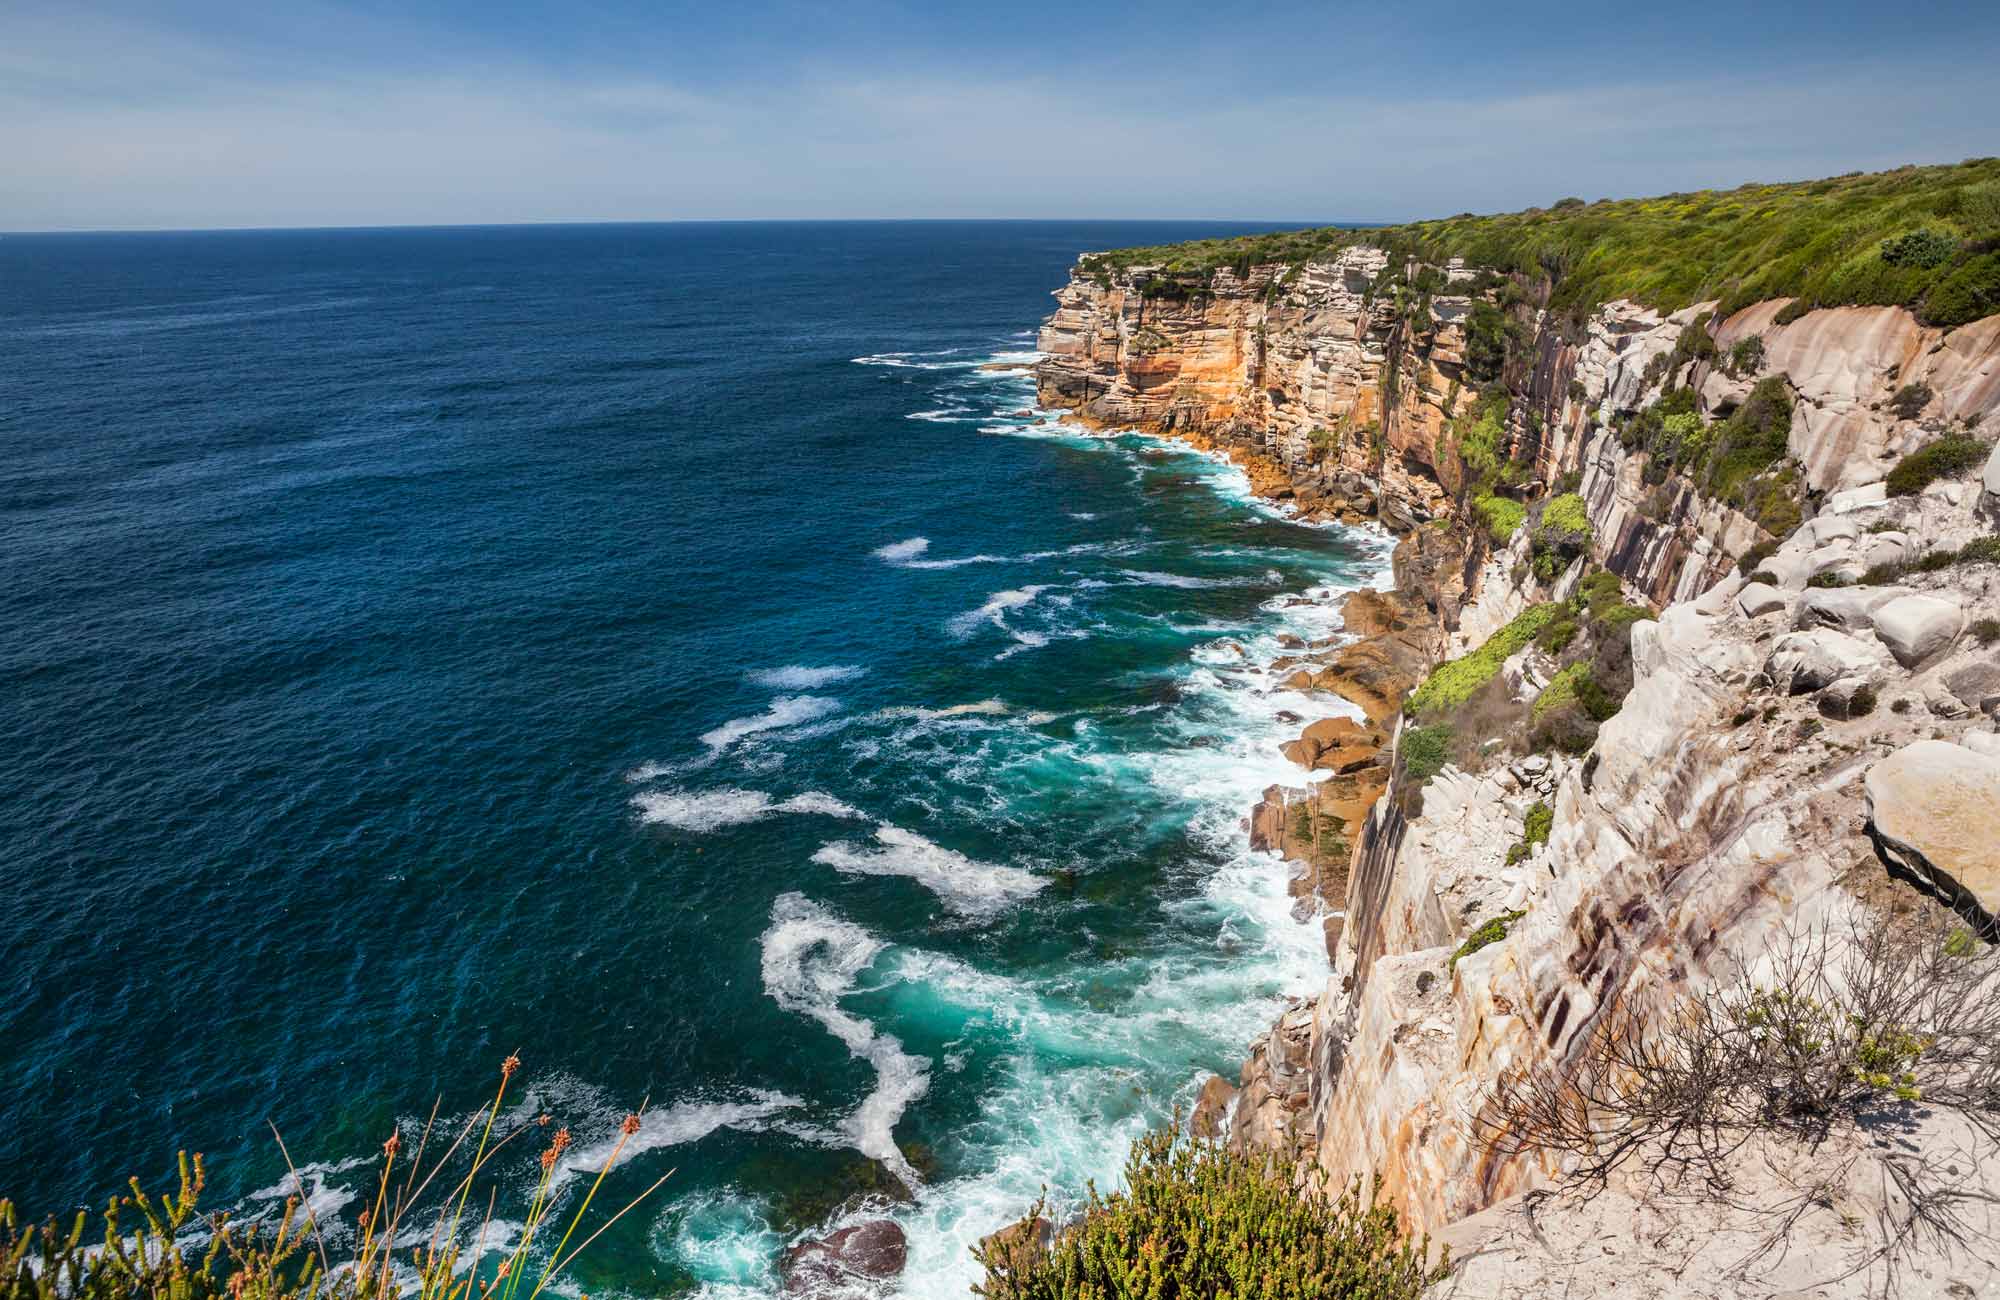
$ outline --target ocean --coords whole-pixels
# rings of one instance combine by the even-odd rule
[[[1058,1212],[1115,1181],[1131,1138],[1166,1118],[1327,970],[1319,924],[1295,921],[1281,864],[1248,851],[1244,815],[1267,784],[1303,779],[1277,745],[1339,704],[1282,690],[1279,637],[1331,635],[1327,593],[1384,582],[1388,545],[1378,534],[1288,521],[1227,464],[1160,439],[1064,430],[1033,408],[1033,332],[1079,251],[1242,231],[1205,224],[960,222],[602,226],[0,237],[0,865],[0,1190],[31,1214],[100,1205],[132,1175],[165,1190],[178,1148],[206,1153],[205,1207],[269,1219],[290,1187],[267,1121],[280,1129],[336,1246],[370,1191],[383,1138],[465,1119],[518,1052],[508,1117],[548,1113],[575,1133],[558,1194],[573,1205],[629,1110],[646,1109],[596,1204],[617,1205],[672,1169],[660,1191],[591,1247],[561,1288],[567,1295],[771,1295],[785,1245],[835,1218],[894,1217],[910,1235],[900,1294],[961,1297],[978,1275],[968,1247],[1048,1194]],[[498,1160],[492,1248],[520,1218],[536,1166],[527,1140]]]

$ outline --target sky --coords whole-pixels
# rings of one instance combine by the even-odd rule
[[[719,0],[0,0],[0,231],[705,219],[898,218],[1156,218],[1315,222],[1386,221],[1776,180],[2000,154],[2000,4],[1821,4],[1259,3],[1149,3]]]

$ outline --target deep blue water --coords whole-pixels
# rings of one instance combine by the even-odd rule
[[[0,1190],[35,1211],[98,1203],[132,1173],[164,1185],[177,1147],[208,1154],[211,1205],[270,1213],[285,1172],[264,1121],[280,1127],[331,1225],[353,1213],[390,1127],[470,1113],[517,1050],[516,1115],[546,1110],[575,1130],[587,1170],[624,1111],[648,1103],[645,1125],[601,1194],[615,1204],[673,1167],[664,1190],[592,1249],[575,1278],[590,1294],[767,1293],[778,1249],[858,1190],[916,1188],[891,1211],[912,1231],[911,1294],[963,1294],[969,1242],[1023,1211],[1046,1181],[1059,1200],[1115,1173],[1129,1139],[1238,1057],[1282,994],[1324,979],[1316,928],[1290,921],[1281,868],[1248,853],[1240,818],[1261,785],[1286,777],[1275,710],[1326,708],[1272,690],[1278,633],[1324,634],[1328,615],[1287,594],[1372,581],[1383,552],[1371,538],[1292,524],[1250,501],[1237,471],[1149,439],[1075,436],[1036,422],[1026,377],[980,365],[1021,356],[1078,251],[1218,233],[1211,225],[868,223],[5,237],[0,249],[0,1045]],[[497,1166],[503,1220],[534,1166],[527,1140]]]

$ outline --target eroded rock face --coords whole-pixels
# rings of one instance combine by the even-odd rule
[[[1975,907],[1990,931],[2000,916],[2000,759],[1964,746],[1937,740],[1923,740],[1907,746],[1870,768],[1865,783],[1870,832],[1882,854],[1916,875],[1929,879],[1944,893]]]

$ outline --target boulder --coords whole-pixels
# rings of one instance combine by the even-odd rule
[[[1989,497],[2000,498],[2000,444],[1997,443],[1984,468],[1982,481],[1984,493]]]
[[[1931,595],[1904,595],[1872,611],[1871,620],[1876,634],[1905,668],[1914,668],[1949,647],[1964,626],[1963,612],[1955,602]]]
[[[1777,588],[1761,582],[1752,582],[1743,587],[1737,595],[1737,605],[1745,616],[1753,619],[1772,613],[1784,611],[1787,602],[1784,593]]]
[[[1908,745],[1872,766],[1864,779],[1869,834],[1880,856],[1892,866],[1923,878],[1990,932],[2000,928],[1994,920],[2000,916],[2000,759],[1947,741],[1925,740]]]
[[[1962,744],[1974,752],[1991,758],[2000,759],[2000,733],[1990,732],[1967,733],[1962,739]]]
[[[1199,1138],[1208,1139],[1220,1136],[1224,1133],[1230,1105],[1237,1095],[1237,1088],[1217,1074],[1206,1081],[1198,1095],[1189,1119],[1190,1133]]]
[[[1874,483],[1834,493],[1828,498],[1824,509],[1826,513],[1841,514],[1882,504],[1887,500],[1886,481],[1879,481]]]
[[[1875,610],[1895,599],[1910,593],[1904,588],[1859,588],[1810,589],[1802,601],[1797,620],[1799,628],[1832,627],[1847,631],[1868,631],[1872,626],[1872,615]]]
[[[2000,665],[1984,662],[1974,662],[1944,675],[1944,685],[1966,708],[1992,713],[2000,699]]]
[[[1820,690],[1844,678],[1854,677],[1873,682],[1887,665],[1879,649],[1850,635],[1829,628],[1789,633],[1778,639],[1764,666],[1764,678],[1775,686],[1795,695]]]
[[[840,1292],[856,1280],[883,1282],[899,1277],[907,1262],[907,1240],[903,1229],[891,1220],[872,1220],[837,1230],[827,1236],[799,1243],[786,1252],[782,1266],[787,1295],[811,1295]]]

